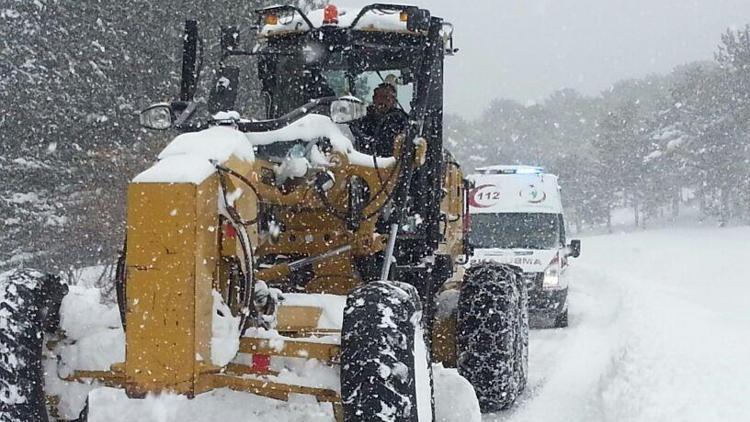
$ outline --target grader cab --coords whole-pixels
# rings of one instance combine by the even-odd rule
[[[152,129],[171,129],[181,133],[160,153],[158,163],[135,177],[128,187],[127,236],[115,279],[126,342],[125,362],[113,364],[109,371],[76,370],[66,381],[98,382],[123,389],[132,400],[166,392],[192,397],[223,388],[284,400],[297,393],[332,403],[332,419],[351,421],[375,420],[433,421],[432,362],[456,368],[472,383],[484,411],[506,408],[526,384],[525,290],[515,269],[486,262],[464,270],[472,248],[466,243],[467,188],[460,167],[442,145],[444,56],[454,54],[451,25],[422,8],[377,3],[359,10],[340,10],[332,5],[308,15],[291,5],[259,9],[255,47],[244,49],[237,27],[222,27],[221,58],[207,103],[198,99],[200,38],[195,21],[186,22],[180,100],[147,108],[141,115],[141,124]],[[363,100],[384,83],[394,87],[400,112],[408,116],[385,155],[366,152],[369,140],[358,125],[370,112]],[[269,362],[275,359],[314,359],[340,372],[340,389],[281,382]],[[237,113],[243,58],[254,56],[266,114],[262,120],[244,119]],[[228,337],[217,342],[217,315],[236,321]],[[83,417],[96,420],[98,403],[92,401]],[[199,118],[206,107],[210,118]]]

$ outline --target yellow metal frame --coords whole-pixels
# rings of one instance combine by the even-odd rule
[[[288,399],[289,394],[309,394],[324,402],[333,402],[337,419],[341,418],[340,396],[333,390],[284,384],[260,378],[273,372],[259,373],[256,368],[233,363],[221,368],[210,364],[213,302],[212,290],[228,291],[230,262],[243,254],[235,236],[229,236],[217,206],[223,184],[227,191],[244,191],[233,205],[244,219],[255,221],[260,206],[272,209],[287,229],[279,238],[260,238],[255,224],[247,227],[257,258],[272,255],[317,256],[342,246],[351,246],[347,251],[327,257],[313,264],[313,276],[306,291],[344,295],[362,282],[353,266],[353,258],[373,255],[385,249],[385,239],[375,231],[378,212],[387,202],[398,183],[399,163],[379,169],[351,164],[344,154],[333,153],[331,159],[335,183],[323,200],[312,185],[296,182],[280,187],[266,176],[273,175],[273,164],[262,160],[244,161],[233,156],[221,164],[245,176],[244,182],[234,176],[213,174],[201,183],[131,183],[128,189],[126,279],[126,361],[113,365],[110,371],[76,371],[67,381],[95,381],[108,386],[124,388],[129,397],[140,398],[150,393],[173,392],[191,397],[216,388],[228,388],[282,400]],[[316,359],[327,365],[337,365],[340,358],[340,346],[309,339],[313,336],[341,335],[338,330],[320,329],[317,324],[322,308],[283,306],[278,311],[278,329],[285,337],[281,347],[269,339],[244,337],[240,340],[240,353],[296,358]],[[360,178],[369,187],[370,197],[362,213],[368,216],[352,231],[348,223],[332,214],[348,212],[348,188],[352,177]],[[443,204],[444,212],[461,214],[461,207],[454,202],[460,193],[460,174],[447,172],[445,182],[449,190]],[[268,281],[281,281],[290,275],[286,263],[255,270],[255,277]],[[417,147],[417,166],[424,162],[426,142]],[[446,232],[453,238],[454,221],[446,221]],[[444,243],[449,253],[459,247],[452,240]],[[404,142],[397,139],[395,157]]]
[[[221,368],[199,362],[199,371],[194,380],[194,389],[187,393],[181,392],[191,397],[220,387],[259,395],[279,400],[287,400],[290,394],[302,394],[314,396],[321,402],[330,402],[335,404],[336,416],[339,417],[340,396],[335,390],[294,385],[276,382],[262,377],[266,375],[275,375],[271,371],[260,373],[254,368],[244,365],[233,363]],[[310,359],[316,359],[327,365],[338,365],[340,355],[340,345],[320,342],[319,340],[306,339],[307,335],[303,331],[294,333],[300,338],[277,338],[273,339],[249,337],[243,337],[240,341],[239,353],[254,354],[282,357]],[[126,371],[127,363],[116,363],[107,371],[75,371],[72,376],[63,380],[71,382],[86,382],[95,381],[105,386],[125,389],[129,396],[139,398],[142,394],[132,395],[128,389],[132,384]],[[318,318],[323,309],[312,307],[281,307],[280,314],[287,314],[287,320],[294,320],[296,314],[310,316],[313,309]],[[163,391],[179,392],[171,388],[150,391],[156,393]],[[329,335],[341,333],[336,330],[324,331]],[[261,378],[248,378],[248,376],[255,376]]]

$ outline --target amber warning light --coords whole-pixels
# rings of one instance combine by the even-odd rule
[[[270,14],[265,16],[264,20],[266,25],[277,25],[279,21],[279,19],[278,15],[274,14]]]

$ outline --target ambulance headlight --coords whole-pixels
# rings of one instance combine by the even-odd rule
[[[548,268],[544,273],[543,284],[543,288],[547,289],[559,287],[559,273],[558,269],[554,268]]]
[[[548,266],[544,271],[543,282],[542,284],[544,289],[550,289],[559,287],[560,283],[560,274],[561,270],[559,252],[551,261]]]

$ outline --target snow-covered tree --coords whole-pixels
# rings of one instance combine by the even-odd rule
[[[127,180],[150,163],[169,135],[148,133],[138,127],[137,111],[151,103],[174,98],[178,91],[182,32],[185,18],[198,18],[205,43],[205,63],[202,84],[212,81],[221,25],[239,25],[243,33],[243,42],[250,44],[253,10],[269,3],[262,0],[236,2],[224,0],[204,0],[191,2],[131,0],[112,2],[89,0],[71,2],[6,0],[0,3],[0,171],[3,181],[0,197],[0,241],[5,247],[0,253],[0,269],[37,256],[36,264],[51,268],[110,260],[121,244],[124,225],[124,193]],[[245,115],[257,115],[262,106],[251,88],[256,66],[249,61],[242,64],[248,95],[239,99]]]
[[[583,225],[608,220],[612,207],[627,205],[633,207],[636,220],[642,225],[648,218],[663,215],[666,209],[676,218],[686,197],[697,197],[703,217],[716,217],[721,222],[736,220],[750,221],[750,27],[739,30],[730,30],[723,34],[714,61],[698,62],[679,67],[667,76],[651,75],[644,78],[617,82],[610,89],[595,97],[584,97],[571,90],[562,90],[554,93],[541,104],[523,105],[508,99],[495,99],[479,119],[468,121],[451,116],[446,123],[451,139],[465,139],[471,142],[452,142],[455,153],[469,169],[480,165],[519,163],[541,165],[560,176],[571,221]]]

